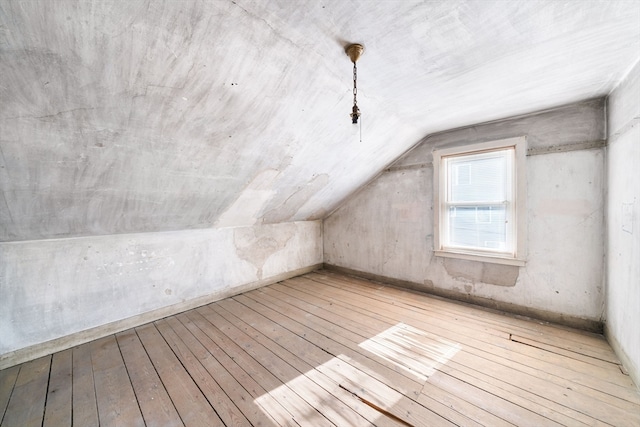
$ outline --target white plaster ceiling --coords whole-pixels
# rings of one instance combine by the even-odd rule
[[[607,95],[640,57],[640,1],[373,1],[323,0],[147,1],[0,1],[0,241],[247,225],[322,218],[383,168],[430,133]],[[364,43],[366,51],[358,63],[358,103],[362,111],[362,128],[351,124],[352,66],[343,49],[348,42]]]

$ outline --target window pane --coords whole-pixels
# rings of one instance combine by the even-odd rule
[[[507,251],[507,233],[506,206],[479,206],[475,207],[449,207],[449,242],[451,246],[474,248],[481,248],[490,250]]]
[[[458,157],[448,159],[449,165],[448,169],[449,173],[448,179],[449,187],[449,202],[482,202],[492,201],[499,202],[507,200],[506,188],[507,168],[507,151],[498,151],[498,152]]]

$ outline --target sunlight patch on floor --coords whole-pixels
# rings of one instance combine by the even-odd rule
[[[392,363],[418,379],[424,381],[440,367],[448,362],[461,348],[460,344],[442,339],[432,337],[423,331],[412,326],[403,323],[399,323],[358,345],[360,347]]]
[[[278,423],[292,422],[293,417],[286,407],[295,407],[294,413],[305,413],[305,422],[312,421],[319,423],[328,421],[315,409],[324,408],[324,412],[332,406],[323,403],[336,398],[330,396],[332,392],[310,383],[315,374],[326,374],[334,380],[341,377],[340,387],[382,408],[391,408],[404,396],[359,369],[359,363],[345,355],[340,355],[320,364],[310,371],[295,377],[253,400],[262,411],[269,415]],[[461,348],[460,344],[432,336],[419,329],[403,323],[399,323],[359,344],[360,348],[371,354],[373,360],[382,359],[396,367],[407,376],[424,382],[440,367],[448,362]],[[306,407],[306,411],[301,408]]]

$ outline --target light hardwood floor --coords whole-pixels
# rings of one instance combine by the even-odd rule
[[[640,395],[602,336],[509,316],[322,270],[215,303],[4,370],[0,372],[0,417],[2,426],[138,426],[291,425],[380,426],[640,426]]]

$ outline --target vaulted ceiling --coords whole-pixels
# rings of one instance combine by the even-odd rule
[[[286,0],[144,1],[22,1],[0,0],[0,240],[7,241],[75,236],[248,225],[322,218],[364,183],[430,133],[607,95],[640,57],[640,1],[463,1]],[[363,42],[366,51],[358,63],[358,103],[362,112],[361,126],[351,124],[352,65],[344,50],[346,43]]]

